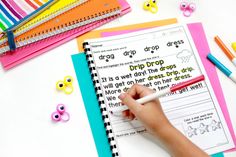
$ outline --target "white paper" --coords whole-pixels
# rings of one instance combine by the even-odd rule
[[[138,83],[154,89],[158,92],[160,90],[171,86],[175,84],[203,74],[205,75],[206,80],[191,86],[173,94],[168,95],[160,99],[164,112],[171,123],[193,142],[210,154],[220,152],[234,147],[234,145],[224,118],[210,84],[205,71],[187,28],[179,24],[170,26],[152,29],[128,34],[105,38],[88,40],[92,53],[103,94],[107,108],[110,112],[121,105],[118,96],[125,91],[135,83]],[[139,121],[135,120],[131,121],[120,116],[116,116],[109,114],[109,117],[114,134],[120,156],[136,156],[155,157],[159,152],[164,150],[155,138],[150,135]]]

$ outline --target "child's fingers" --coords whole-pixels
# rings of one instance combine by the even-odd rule
[[[129,114],[128,118],[131,120],[132,120],[136,117],[135,116],[132,112],[129,112]]]
[[[122,112],[122,116],[126,118],[130,116],[129,115],[130,111],[128,110],[126,110]]]
[[[137,95],[141,97],[148,95],[154,92],[154,91],[144,86],[138,84],[134,84],[127,92],[131,97],[133,97]]]
[[[136,102],[137,101],[133,99],[129,94],[123,93],[119,96],[119,98],[122,102],[123,104],[127,105],[131,112],[134,112],[132,113],[136,114],[140,111],[143,106]]]
[[[125,118],[127,118],[131,120],[132,120],[136,117],[135,116],[130,110],[127,110],[122,112],[122,116]]]

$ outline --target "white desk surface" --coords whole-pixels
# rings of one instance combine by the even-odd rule
[[[71,75],[75,78],[75,75],[71,59],[71,55],[77,53],[77,45],[75,39],[25,63],[7,72],[0,68],[0,156],[3,157],[64,157],[80,157],[85,156],[90,157],[97,156],[90,129],[77,82],[74,83],[74,91],[70,96],[57,92],[55,88],[55,83],[67,75]],[[168,18],[177,17],[179,21],[184,23],[197,22],[202,22],[213,54],[220,58],[223,63],[231,69],[235,68],[214,42],[212,38],[216,35],[220,35],[226,39],[229,43],[236,40],[236,25],[235,21],[236,9],[236,0],[230,0],[221,1],[217,0],[209,0],[205,1],[199,0],[193,0],[197,6],[197,10],[191,17],[187,18],[183,16],[178,7],[180,1],[176,0],[158,0],[159,10],[158,14],[153,14],[146,12],[142,9],[142,4],[145,0],[128,0],[132,8],[132,12],[119,19],[99,28],[105,28],[144,22]],[[234,129],[236,132],[236,84],[233,83],[218,70],[218,74],[227,103]],[[68,111],[71,115],[70,121],[65,123],[52,124],[50,116],[58,103],[64,103],[68,107]],[[225,157],[236,157],[236,152],[232,153],[227,153]]]

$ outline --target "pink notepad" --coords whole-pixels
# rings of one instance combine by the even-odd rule
[[[71,30],[61,34],[59,34],[42,41],[36,42],[27,46],[18,49],[12,54],[5,55],[0,57],[0,61],[5,70],[8,70],[24,62],[37,56],[54,48],[59,46],[64,43],[69,41],[72,39],[76,38],[76,37],[85,33],[102,25],[111,21],[117,17],[112,17],[114,18],[108,18],[103,20],[97,21],[87,25]],[[121,5],[121,15],[128,13],[131,9],[128,3],[124,0],[118,0]]]
[[[188,24],[188,27],[197,49],[204,66],[206,70],[207,74],[209,78],[215,94],[219,103],[225,119],[227,123],[229,130],[233,139],[235,146],[236,144],[236,140],[232,124],[230,118],[225,100],[221,86],[219,80],[216,70],[216,69],[213,64],[210,64],[206,57],[209,52],[211,52],[207,41],[203,27],[201,23],[195,23],[191,24]],[[104,37],[118,35],[132,32],[142,30],[144,29],[137,29],[135,30],[116,31],[112,32],[103,32],[101,36]],[[236,148],[234,148],[232,149],[227,151],[235,151],[236,149]]]

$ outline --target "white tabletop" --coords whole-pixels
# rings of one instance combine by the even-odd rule
[[[76,40],[73,40],[6,72],[1,67],[0,72],[0,156],[3,157],[53,157],[51,156],[64,157],[97,156],[96,151],[88,121],[77,81],[74,82],[74,91],[70,96],[56,91],[55,86],[56,82],[62,79],[67,75],[72,75],[75,79],[75,75],[71,59],[71,55],[78,52]],[[236,0],[230,0],[221,1],[213,0],[202,1],[198,0],[194,0],[197,6],[196,12],[189,18],[184,17],[179,9],[179,1],[175,0],[158,0],[159,10],[157,14],[152,14],[143,10],[142,7],[143,0],[128,0],[132,8],[132,12],[119,19],[99,28],[105,28],[130,24],[177,17],[179,21],[185,23],[198,22],[202,22],[204,26],[212,52],[215,56],[219,57],[223,63],[231,69],[235,68],[214,42],[213,37],[216,35],[220,35],[228,42],[236,41],[235,17],[236,13]],[[236,131],[236,98],[235,93],[236,89],[236,85],[232,82],[218,70],[218,73],[234,128]],[[66,123],[59,123],[55,124],[51,122],[50,115],[55,110],[57,103],[63,103],[67,106],[67,110],[71,115],[70,121]],[[225,156],[230,157],[236,156],[235,152],[233,153],[226,153]]]

